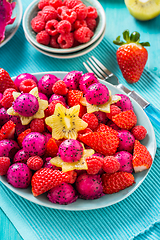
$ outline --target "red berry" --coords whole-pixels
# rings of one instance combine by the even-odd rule
[[[45,131],[45,126],[44,119],[40,119],[36,118],[38,119],[33,119],[30,124],[30,127],[32,132],[37,132],[41,133]]]
[[[71,48],[72,47],[74,42],[74,38],[73,33],[69,32],[71,33],[64,34],[60,34],[57,41],[58,41],[59,44],[61,48],[66,49],[67,48]]]
[[[74,10],[70,9],[65,9],[67,10],[63,10],[61,14],[62,21],[63,20],[68,20],[71,24],[74,23],[77,18],[77,14]]]
[[[40,169],[41,169],[41,168],[43,165],[43,161],[41,157],[37,156],[34,156],[30,157],[27,161],[27,166],[32,170],[36,171]]]
[[[17,88],[14,83],[9,74],[7,71],[1,68],[0,69],[0,93],[2,93],[8,88],[12,88],[17,89]]]
[[[17,91],[13,88],[8,88],[4,91],[3,96],[3,97],[9,94],[13,94],[11,93],[15,92]]]
[[[23,132],[19,134],[17,140],[20,147],[22,148],[22,144],[23,140],[25,137],[26,136],[30,133],[31,133],[31,129],[29,128],[27,129]]]
[[[85,43],[89,41],[93,35],[93,32],[87,27],[82,27],[78,28],[78,29],[74,31],[74,37],[77,41],[81,43]]]
[[[51,0],[49,1],[49,5],[50,5],[56,9],[59,7],[63,6],[63,4],[62,0]]]
[[[80,101],[83,96],[83,92],[79,90],[69,90],[68,93],[67,97],[68,105],[71,107],[76,106],[74,105],[80,104]]]
[[[133,110],[126,110],[128,111],[124,111],[112,117],[112,121],[119,127],[123,129],[130,130],[135,126],[137,122],[137,118]]]
[[[99,121],[98,123],[98,118],[92,113],[86,113],[82,116],[82,120],[86,122],[87,124],[88,122],[88,128],[90,128],[92,130],[96,129],[98,127]]]
[[[0,130],[0,141],[4,139],[14,139],[15,127],[16,125],[10,120],[8,121],[4,124]]]
[[[99,158],[101,157],[93,156],[89,156],[91,157],[87,157],[86,160],[88,168],[87,173],[90,174],[97,174],[100,170],[103,164],[103,159]]]
[[[57,18],[58,20],[62,20],[62,16],[60,15],[62,15],[62,11],[69,9],[65,6],[60,6],[62,7],[58,7],[57,10],[58,17]]]
[[[60,95],[66,95],[68,91],[68,87],[67,89],[65,82],[63,80],[59,80],[53,85],[52,89],[55,94]]]
[[[92,31],[94,31],[97,25],[97,23],[95,19],[93,18],[86,17],[88,18],[85,19],[87,27]]]
[[[7,95],[6,93],[0,101],[0,104],[6,109],[10,108],[11,107],[13,102],[14,102],[14,98],[12,94],[13,93],[8,93]]]
[[[131,132],[135,138],[135,139],[140,141],[141,140],[142,140],[146,137],[147,131],[148,130],[144,129],[146,128],[140,125],[136,125],[138,126],[133,127],[131,131]]]
[[[10,158],[6,157],[0,157],[0,176],[6,175],[7,172],[11,162],[10,163]]]
[[[54,36],[58,34],[57,28],[58,22],[57,20],[53,19],[51,20],[49,20],[46,24],[45,29],[46,31],[50,36]]]
[[[112,156],[106,156],[103,160],[103,164],[102,169],[107,173],[112,173],[117,172],[120,168],[120,164],[116,157]]]
[[[49,0],[40,0],[38,4],[38,8],[42,10],[44,7],[49,5]]]
[[[70,32],[71,30],[71,23],[69,21],[65,20],[63,20],[59,21],[59,23],[57,25],[57,31],[61,34],[65,34]]]
[[[72,9],[77,13],[77,19],[79,20],[83,20],[87,17],[88,11],[87,7],[82,3],[81,3],[77,5]]]
[[[98,16],[97,9],[96,8],[92,6],[88,6],[87,9],[88,11],[87,16],[88,18],[92,18],[96,19]]]
[[[50,41],[50,35],[44,30],[40,32],[36,35],[36,38],[37,42],[44,45],[48,45]]]
[[[58,151],[58,147],[54,138],[50,138],[47,143],[46,148],[46,155],[50,157],[54,157],[57,156]]]
[[[112,119],[112,117],[120,113],[121,113],[121,109],[117,106],[115,105],[111,105],[110,108],[110,113],[106,113],[106,115],[111,121]]]
[[[74,8],[75,6],[83,2],[80,0],[64,0],[64,4],[70,9]]]
[[[66,172],[67,175],[68,173],[69,179],[67,182],[71,184],[73,184],[76,180],[77,176],[77,172],[73,170],[71,171]]]
[[[31,25],[32,29],[37,33],[40,32],[45,29],[45,21],[43,20],[44,19],[39,16],[37,16],[35,17],[31,20]]]
[[[65,104],[59,100],[55,100],[51,102],[48,106],[48,114],[50,115],[54,114],[55,107],[57,103],[59,103],[65,107]]]
[[[24,93],[29,93],[33,88],[37,87],[37,85],[34,80],[30,79],[25,79],[27,80],[24,80],[20,83],[19,88],[20,91]]]
[[[58,34],[54,36],[51,36],[50,41],[50,46],[54,48],[60,48],[60,46],[57,41],[59,36],[59,34]]]
[[[81,27],[87,27],[87,24],[85,20],[76,20],[73,25],[74,30],[76,30]]]
[[[57,19],[57,12],[54,7],[50,6],[45,6],[42,10],[42,16],[45,22],[46,22],[53,19]]]

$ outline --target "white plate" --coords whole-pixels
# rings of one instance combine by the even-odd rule
[[[16,2],[16,5],[14,9],[12,14],[12,18],[16,17],[16,18],[13,24],[9,25],[6,26],[5,37],[4,41],[1,44],[0,42],[0,47],[4,46],[15,34],[17,31],[21,22],[22,16],[22,11],[23,13],[21,0],[15,0],[12,2]]]
[[[51,208],[59,209],[64,210],[72,210],[76,211],[83,210],[88,210],[101,208],[109,206],[121,201],[126,198],[134,192],[141,184],[147,176],[148,172],[149,174],[150,169],[148,170],[134,174],[135,180],[136,183],[132,185],[132,186],[121,191],[117,193],[111,194],[107,194],[104,196],[98,199],[92,200],[87,200],[79,199],[75,202],[71,204],[67,205],[63,205],[55,204],[51,203],[46,196],[47,195],[46,193],[36,197],[33,196],[30,188],[26,189],[18,189],[13,187],[9,184],[8,184],[6,179],[4,176],[0,178],[3,184],[17,194],[22,197],[28,200],[37,204]],[[156,142],[154,130],[151,123],[149,119],[139,104],[138,104],[133,100],[131,100],[133,104],[134,110],[137,116],[137,120],[138,120],[137,124],[142,125],[147,129],[147,133],[148,133],[146,137],[142,142],[142,144],[146,146],[150,153],[153,159],[155,155],[156,151]],[[59,78],[63,79],[67,72],[43,72],[41,73],[36,73],[32,75],[35,75],[39,80],[45,73],[50,73],[55,75]],[[125,93],[118,89],[114,86],[106,82],[100,81],[104,84],[111,90],[112,94]]]
[[[96,47],[99,45],[103,38],[105,34],[105,29],[104,31],[100,37],[96,42],[84,49],[83,49],[80,51],[68,54],[59,54],[47,52],[43,50],[40,49],[36,46],[28,39],[26,35],[25,36],[29,43],[37,50],[45,55],[53,58],[64,59],[70,59],[82,56],[85,54],[86,54],[91,51]]]
[[[90,41],[89,41],[86,43],[79,45],[79,46],[67,49],[62,49],[54,48],[40,44],[36,41],[36,33],[32,30],[31,25],[31,20],[36,16],[38,11],[39,11],[38,6],[38,4],[39,0],[35,0],[29,5],[25,11],[22,24],[23,24],[23,29],[25,34],[29,40],[31,42],[40,49],[51,53],[64,54],[79,51],[86,48],[87,47],[95,42],[102,34],[102,33],[104,30],[106,22],[106,17],[105,12],[101,4],[96,0],[82,0],[83,3],[87,6],[93,6],[97,9],[98,15],[98,24],[96,28],[93,36]]]

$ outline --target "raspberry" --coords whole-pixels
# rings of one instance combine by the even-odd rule
[[[49,5],[50,5],[56,9],[59,7],[63,6],[63,4],[62,0],[51,0],[49,1]]]
[[[55,94],[62,95],[66,95],[68,91],[68,87],[67,89],[65,82],[63,80],[59,80],[53,85],[52,89]]]
[[[77,18],[77,13],[71,9],[65,9],[67,10],[63,10],[61,14],[62,20],[68,20],[72,25],[73,21],[74,23]]]
[[[107,173],[112,173],[117,172],[120,168],[120,164],[118,160],[113,156],[106,156],[103,160],[103,164],[102,169]]]
[[[58,31],[57,30],[58,21],[54,19],[50,20],[46,23],[45,29],[47,33],[51,36],[53,36],[57,35]]]
[[[55,100],[51,102],[48,107],[49,115],[55,114],[54,113],[55,107],[57,103],[59,103],[63,105],[64,107],[65,105],[65,104],[59,100]]]
[[[58,7],[57,10],[58,17],[56,17],[60,20],[62,20],[61,13],[62,15],[62,11],[69,9],[65,6],[60,6],[62,7]]]
[[[131,132],[135,138],[135,139],[140,141],[141,140],[142,140],[146,137],[147,131],[148,130],[144,129],[146,128],[140,125],[136,125],[138,126],[133,127],[131,131]]]
[[[68,33],[66,34],[60,34],[57,41],[58,41],[59,44],[61,48],[66,49],[67,48],[71,48],[72,47],[74,42],[74,38],[73,33]]]
[[[87,17],[88,11],[87,7],[82,3],[81,3],[77,5],[72,9],[77,13],[77,19],[79,20],[83,20]]]
[[[53,19],[57,19],[57,12],[54,7],[50,6],[45,6],[42,11],[43,14],[42,15],[45,22],[46,22]]]
[[[74,31],[74,37],[77,41],[81,43],[85,43],[89,41],[93,35],[93,32],[87,27],[82,27],[78,28],[78,29]]]
[[[71,171],[66,172],[68,175],[69,176],[69,180],[67,182],[71,184],[73,184],[76,180],[77,176],[77,172],[73,170]]]
[[[77,5],[83,2],[80,0],[65,0],[64,3],[69,9],[71,9],[75,7]]]
[[[36,35],[36,38],[37,42],[44,45],[48,45],[50,41],[50,35],[44,30],[40,32]]]
[[[71,23],[69,21],[65,20],[61,20],[58,24],[57,27],[57,31],[62,34],[65,34],[70,32],[71,30]]]
[[[68,100],[68,104],[71,108],[72,107],[80,103],[80,101],[83,96],[83,92],[79,90],[69,90],[67,97],[68,97],[67,102]]]
[[[88,129],[89,127],[92,131],[93,130],[97,128],[99,123],[98,124],[98,120],[96,116],[92,113],[87,113],[82,116],[82,120],[86,122],[87,124],[88,122]]]
[[[43,161],[41,157],[37,156],[34,156],[30,157],[27,161],[27,166],[32,170],[36,171],[40,169],[43,165]]]
[[[87,27],[92,31],[94,31],[97,25],[97,23],[95,19],[93,18],[88,18],[88,17],[84,20],[86,20]]]
[[[29,93],[33,88],[37,87],[37,85],[34,80],[30,79],[25,79],[27,80],[24,80],[20,83],[19,88],[20,91],[24,93]]]
[[[45,21],[43,20],[44,19],[39,16],[37,16],[35,17],[31,20],[31,25],[32,29],[37,33],[40,32],[45,29]]]
[[[93,156],[89,156],[91,157],[87,157],[86,160],[88,168],[87,173],[90,174],[94,174],[94,175],[98,173],[101,168],[103,164],[103,159],[99,158],[101,157]]]
[[[8,93],[7,95],[6,93],[0,101],[0,104],[6,109],[10,108],[11,107],[13,102],[14,102],[14,98],[12,94],[13,93]]]
[[[42,10],[44,7],[49,5],[49,0],[40,0],[38,4],[38,8]]]
[[[17,91],[13,88],[8,88],[4,91],[3,96],[3,97],[11,93],[11,95],[14,91],[15,92]]]
[[[30,124],[31,131],[34,132],[40,132],[40,133],[44,132],[45,128],[44,120],[42,119],[40,119],[36,118],[38,119],[33,119]]]
[[[85,20],[76,20],[73,25],[74,30],[76,30],[81,27],[87,27],[87,24]]]
[[[26,136],[30,133],[31,133],[31,129],[29,128],[27,129],[18,135],[18,136],[17,140],[20,147],[22,148],[22,144],[23,140],[25,137]]]
[[[92,18],[96,19],[98,16],[98,14],[96,8],[92,6],[88,6],[87,9],[88,11],[87,16],[88,18]]]
[[[112,117],[120,113],[121,111],[121,110],[118,106],[114,105],[110,105],[110,113],[106,113],[106,115],[111,121],[112,119]]]
[[[54,48],[60,48],[60,46],[57,41],[59,34],[58,34],[54,36],[51,36],[50,41],[50,46]]]
[[[6,175],[7,172],[11,162],[10,163],[10,158],[6,157],[0,157],[0,176]]]

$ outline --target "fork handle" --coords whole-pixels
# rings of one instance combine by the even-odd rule
[[[148,117],[160,127],[160,110],[155,107],[154,105],[150,104],[145,108],[144,109],[144,110]]]

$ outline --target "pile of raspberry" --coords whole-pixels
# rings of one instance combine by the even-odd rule
[[[55,48],[60,48],[65,49],[78,46],[81,44],[86,43],[93,37],[95,30],[97,26],[97,22],[98,14],[96,8],[92,6],[87,6],[80,0],[40,0],[38,4],[38,8],[39,10],[37,14],[31,21],[31,26],[34,32],[36,32],[36,39],[38,43]]]

